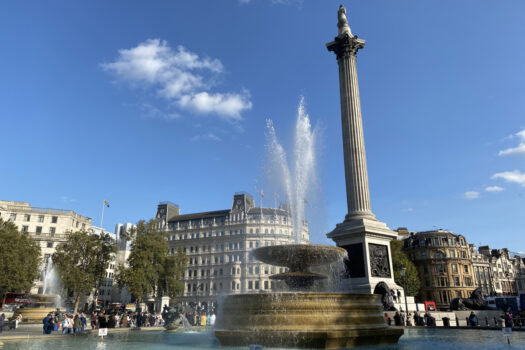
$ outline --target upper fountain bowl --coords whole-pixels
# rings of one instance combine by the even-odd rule
[[[255,249],[253,252],[254,257],[263,262],[268,264],[288,267],[292,272],[299,271],[304,271],[310,266],[322,265],[335,262],[344,257],[347,253],[343,248],[326,245],[292,244],[290,245],[267,246]]]

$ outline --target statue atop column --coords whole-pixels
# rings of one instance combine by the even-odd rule
[[[338,22],[337,27],[338,25],[338,35],[341,36],[345,33],[347,33],[352,38],[352,34],[346,16],[346,11],[345,7],[341,4],[338,11]]]

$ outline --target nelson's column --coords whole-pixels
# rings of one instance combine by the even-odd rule
[[[328,50],[336,53],[339,71],[342,132],[348,213],[342,223],[336,225],[335,229],[326,235],[335,241],[338,246],[347,250],[349,259],[346,264],[347,278],[343,280],[346,288],[358,293],[373,293],[375,286],[383,280],[390,288],[403,289],[395,284],[394,280],[389,242],[397,237],[397,233],[389,229],[386,224],[377,220],[371,209],[362,121],[356,65],[356,55],[358,50],[364,47],[365,41],[352,34],[346,16],[346,9],[341,5],[338,12],[338,36],[331,42],[327,44]]]

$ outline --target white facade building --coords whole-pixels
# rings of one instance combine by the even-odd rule
[[[66,241],[70,232],[81,230],[88,231],[91,227],[91,218],[80,215],[71,210],[33,207],[27,202],[8,201],[0,200],[0,217],[5,221],[11,220],[18,228],[21,232],[26,232],[40,244],[42,260],[41,275],[40,279],[36,281],[31,290],[32,294],[43,293],[43,283],[42,278],[49,258],[56,250],[57,245]]]
[[[250,256],[251,249],[263,246],[290,244],[296,243],[289,207],[281,204],[280,208],[267,208],[255,207],[253,198],[245,193],[235,193],[231,209],[181,215],[179,207],[171,202],[163,202],[158,205],[156,217],[162,230],[168,233],[168,241],[171,254],[175,254],[180,247],[189,257],[189,263],[183,277],[184,293],[178,300],[184,305],[215,308],[218,296],[222,294],[253,293],[262,293],[272,291],[273,282],[268,278],[273,274],[284,272],[284,268],[264,264]],[[301,243],[309,243],[309,232],[306,221],[302,224]]]

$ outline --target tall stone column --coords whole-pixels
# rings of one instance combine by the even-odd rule
[[[348,213],[345,219],[350,220],[363,218],[376,219],[371,209],[365,149],[358,82],[356,64],[356,54],[358,50],[364,47],[365,41],[352,35],[348,26],[348,30],[344,30],[335,40],[327,45],[328,50],[335,52],[339,67],[340,97],[342,130],[347,199]]]
[[[338,36],[331,42],[327,44],[328,50],[336,54],[339,70],[340,101],[347,201],[348,211],[344,221],[336,226],[327,236],[335,241],[337,245],[346,249],[348,253],[348,259],[346,263],[347,281],[348,288],[354,292],[367,293],[372,293],[378,283],[384,282],[391,288],[399,289],[394,280],[389,242],[397,237],[397,233],[389,229],[386,224],[377,220],[371,209],[370,198],[359,91],[356,64],[356,52],[365,46],[365,41],[352,34],[346,16],[346,9],[341,5],[338,12]]]

